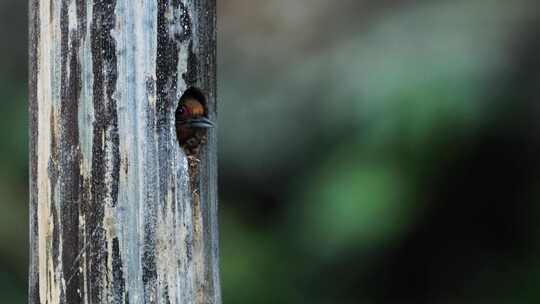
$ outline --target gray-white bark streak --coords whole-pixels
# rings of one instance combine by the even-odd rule
[[[29,303],[220,303],[217,215],[216,129],[208,131],[206,143],[197,154],[187,157],[176,139],[174,114],[181,94],[190,87],[196,87],[206,95],[210,119],[216,120],[215,38],[215,0],[29,0],[30,4],[30,246]]]

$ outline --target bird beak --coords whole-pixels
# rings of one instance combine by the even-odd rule
[[[211,128],[215,127],[215,125],[212,121],[207,118],[203,117],[199,117],[195,118],[190,118],[183,120],[177,121],[176,125],[179,126],[184,126],[190,128]]]

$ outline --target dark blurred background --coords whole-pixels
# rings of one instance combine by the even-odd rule
[[[503,1],[483,0],[433,1],[391,0],[219,0],[219,62],[220,208],[223,303],[537,303],[540,299],[540,102],[540,9],[534,0]],[[0,266],[0,303],[26,303],[27,221],[27,1],[0,0]]]

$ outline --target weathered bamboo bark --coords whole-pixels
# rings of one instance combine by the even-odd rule
[[[187,157],[177,141],[174,124],[174,115],[180,95],[189,87],[196,87],[206,95],[210,120],[216,118],[215,37],[216,0],[30,0],[30,246],[29,303],[221,303],[218,264],[216,166],[216,130],[210,130],[199,154]]]

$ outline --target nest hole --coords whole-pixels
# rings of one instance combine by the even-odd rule
[[[196,115],[200,117],[208,118],[208,111],[207,100],[202,90],[194,87],[189,87],[180,98],[175,114],[176,130],[178,142],[185,152],[187,156],[195,156],[199,153],[201,145],[206,144],[207,134],[207,128],[185,126],[184,122],[188,119],[190,115]],[[187,106],[195,104],[198,102],[202,107],[202,114],[200,109],[193,109]]]

